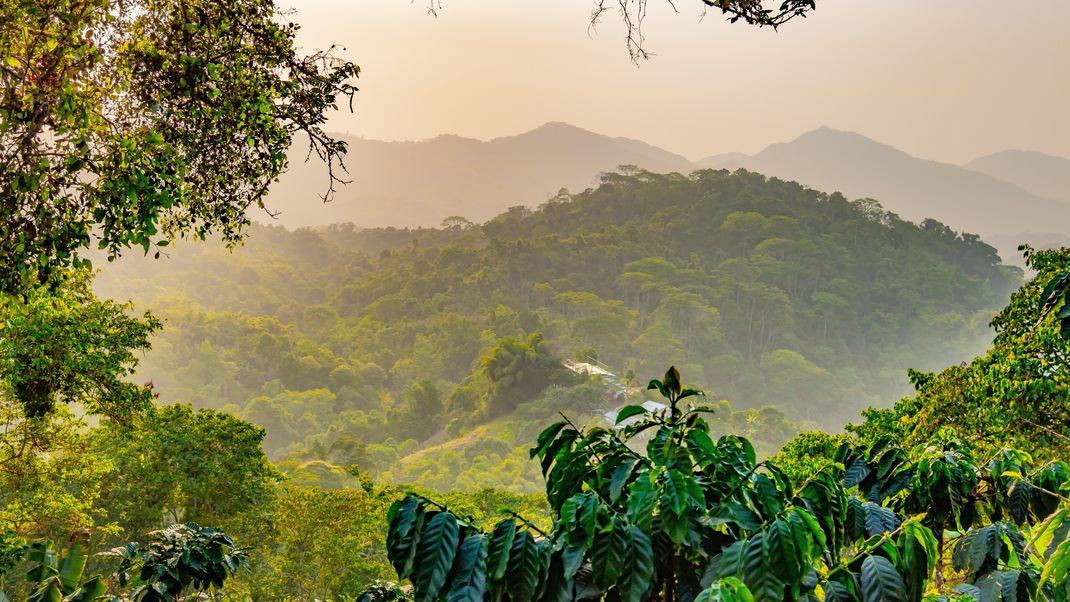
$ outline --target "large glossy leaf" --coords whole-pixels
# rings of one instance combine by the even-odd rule
[[[618,584],[618,589],[620,597],[623,602],[640,602],[647,591],[651,587],[654,570],[654,562],[652,546],[649,538],[642,530],[635,526],[629,526],[628,531],[628,542],[625,566]]]
[[[779,602],[783,600],[784,584],[777,575],[781,567],[774,567],[768,561],[767,550],[764,535],[759,535],[749,540],[744,551],[742,561],[743,579],[757,602]]]
[[[879,556],[868,556],[862,562],[860,578],[863,602],[903,602],[906,598],[905,585],[901,576],[894,565],[886,558]]]
[[[420,507],[419,500],[411,495],[401,500],[394,502],[388,511],[388,523],[387,550],[388,558],[398,574],[399,578],[404,579],[410,576],[416,552],[416,544],[424,513]]]
[[[866,536],[871,537],[893,531],[899,526],[900,522],[891,509],[871,502],[865,502],[863,506],[865,513],[865,526]]]
[[[599,527],[600,518],[603,512],[602,506],[598,499],[592,494],[586,494],[584,501],[578,511],[578,521],[580,525],[587,537],[587,545],[590,546],[594,539]]]
[[[452,513],[443,511],[435,514],[430,519],[423,530],[418,544],[417,561],[412,579],[414,588],[416,602],[429,602],[436,599],[445,583],[457,553],[459,532],[458,522]]]
[[[83,572],[85,568],[88,558],[85,548],[84,542],[82,538],[74,538],[70,546],[66,552],[59,568],[58,575],[64,595],[73,593],[77,590],[81,582]]]
[[[511,602],[532,602],[538,590],[540,577],[543,568],[542,564],[541,549],[530,532],[526,530],[521,530],[516,533],[510,555],[507,570],[507,588]]]
[[[1014,522],[1021,525],[1028,518],[1032,497],[1032,488],[1028,480],[1021,480],[1013,486],[1008,495],[1009,508],[1011,517]]]
[[[1038,551],[1046,559],[1053,553],[1058,545],[1070,536],[1070,508],[1062,508],[1049,516],[1033,530],[1033,538],[1030,542],[1030,547]]]
[[[907,521],[902,527],[897,542],[902,562],[901,571],[905,576],[907,599],[913,602],[918,602],[923,596],[928,579],[934,568],[938,552],[937,542],[933,532],[916,521]]]
[[[456,556],[450,577],[450,587],[446,598],[447,602],[482,602],[487,589],[486,578],[486,565],[487,553],[485,545],[485,536],[481,534],[475,534],[465,538]]]
[[[639,461],[635,458],[626,458],[613,470],[610,485],[610,502],[616,502],[619,497],[624,487],[630,479],[636,466]]]
[[[503,579],[508,565],[510,553],[516,533],[516,522],[511,518],[497,523],[488,542],[487,568],[486,573],[489,579],[496,582]]]
[[[665,504],[672,512],[678,516],[682,515],[686,509],[690,507],[693,501],[691,483],[693,483],[693,479],[679,471],[674,470],[670,470],[666,472],[663,482],[663,487],[662,494],[665,500]]]
[[[624,569],[630,536],[630,529],[621,521],[617,520],[611,523],[612,528],[603,529],[595,538],[594,546],[591,552],[593,576],[595,584],[602,588],[607,589],[617,583]]]
[[[627,405],[618,412],[615,420],[615,424],[620,424],[626,420],[635,416],[641,415],[647,412],[646,408],[641,405]]]
[[[29,545],[26,555],[26,560],[35,564],[27,573],[27,579],[31,582],[42,582],[46,579],[57,574],[58,570],[58,562],[57,553],[50,542],[35,542]]]
[[[1066,540],[1059,544],[1048,558],[1044,565],[1038,585],[1042,586],[1048,583],[1053,583],[1056,588],[1063,588],[1064,590],[1068,588],[1068,579],[1070,572],[1070,540]]]
[[[653,518],[653,512],[656,501],[656,491],[649,472],[643,472],[628,486],[627,505],[627,516],[630,523],[649,532]]]

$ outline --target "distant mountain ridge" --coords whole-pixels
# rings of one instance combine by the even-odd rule
[[[346,162],[351,183],[339,189],[332,203],[323,204],[317,196],[326,186],[326,169],[316,161],[305,163],[298,147],[291,156],[291,168],[273,188],[267,206],[280,213],[279,223],[291,227],[323,225],[349,221],[361,227],[395,226],[400,227],[437,226],[447,216],[458,215],[479,223],[493,217],[512,205],[539,205],[563,188],[578,192],[598,184],[598,174],[631,164],[653,172],[690,172],[695,167],[688,159],[640,141],[606,136],[559,122],[551,122],[523,134],[482,141],[448,134],[420,142],[386,142],[343,136],[349,146]]]
[[[1066,201],[1070,201],[1070,159],[1031,151],[1013,149],[1002,151],[976,159],[964,165],[965,168],[984,173],[1016,185],[1038,196]]]
[[[1022,151],[1007,151],[976,160],[964,166],[922,159],[859,134],[821,127],[788,142],[772,144],[757,154],[727,153],[695,161],[638,140],[601,135],[566,123],[552,122],[525,133],[483,141],[449,134],[418,142],[385,142],[346,136],[350,185],[339,188],[333,203],[323,204],[316,195],[325,188],[326,170],[320,163],[303,161],[304,155],[294,152],[290,169],[272,189],[267,206],[280,213],[279,223],[292,228],[350,222],[360,227],[434,227],[453,214],[480,223],[515,205],[537,206],[563,189],[576,193],[599,184],[599,174],[627,164],[658,173],[743,168],[829,192],[838,191],[850,198],[874,198],[888,210],[914,222],[933,217],[956,230],[980,234],[998,247],[1004,260],[1016,261],[1019,242],[1048,245],[1070,241],[1070,203],[1041,193],[1059,191],[1070,178],[1070,160]]]
[[[891,146],[877,142],[859,134],[824,127],[804,134],[791,142],[774,144],[753,156],[733,159],[716,166],[727,169],[743,168],[784,179],[792,180],[823,191],[839,191],[850,198],[868,197],[878,200],[886,209],[914,222],[933,218],[955,229],[980,235],[994,244],[1005,261],[1017,259],[1016,245],[1025,242],[1038,244],[1064,239],[1070,232],[1070,203],[1042,197],[994,176],[951,164],[917,158]]]

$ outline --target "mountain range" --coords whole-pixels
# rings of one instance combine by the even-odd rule
[[[1043,247],[1070,243],[1070,159],[1011,149],[958,165],[922,159],[859,134],[823,127],[806,133],[789,142],[772,144],[756,154],[726,153],[695,161],[638,140],[606,136],[561,122],[552,122],[522,134],[482,141],[449,134],[417,142],[388,142],[345,136],[349,184],[339,188],[332,202],[323,204],[317,196],[326,189],[326,170],[319,162],[306,162],[296,148],[289,169],[269,194],[268,207],[279,214],[279,223],[292,228],[350,222],[360,227],[408,227],[435,226],[451,215],[482,223],[512,206],[540,204],[564,190],[578,192],[598,185],[600,174],[627,165],[658,173],[688,173],[697,169],[745,169],[853,198],[874,198],[886,209],[916,223],[931,217],[957,230],[978,234],[998,249],[1005,260],[1017,259],[1016,245],[1024,242]]]
[[[696,166],[686,158],[637,140],[605,136],[563,123],[551,122],[523,134],[483,141],[448,134],[418,142],[385,142],[342,135],[348,146],[346,161],[350,183],[340,188],[331,203],[321,203],[317,195],[323,193],[327,183],[326,167],[316,161],[304,162],[304,153],[293,152],[290,168],[274,186],[267,205],[279,214],[280,223],[289,227],[324,225],[349,221],[360,227],[405,227],[438,226],[444,218],[457,215],[478,223],[490,219],[511,206],[540,204],[564,188],[576,192],[597,185],[599,173],[616,169],[619,165],[636,165],[653,172],[690,172]]]

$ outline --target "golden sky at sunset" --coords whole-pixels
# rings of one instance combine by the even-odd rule
[[[641,139],[692,158],[728,151],[753,152],[821,125],[856,131],[921,157],[959,163],[1004,148],[1022,148],[1070,157],[1070,1],[1046,0],[1024,3],[981,0],[821,0],[811,18],[791,22],[778,32],[728,24],[712,13],[700,21],[698,1],[677,0],[678,15],[667,2],[652,1],[645,29],[647,45],[657,56],[637,67],[630,62],[623,40],[623,26],[610,14],[595,34],[588,36],[587,17],[593,5],[586,0],[444,0],[438,18],[429,16],[420,0],[288,0],[303,27],[301,42],[310,48],[339,42],[363,69],[356,113],[333,117],[331,128],[383,140],[425,139],[445,132],[484,139],[523,132],[548,121],[564,121],[604,134]]]

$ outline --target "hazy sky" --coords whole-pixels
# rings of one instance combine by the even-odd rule
[[[610,14],[592,37],[586,23],[593,4],[587,0],[445,0],[437,18],[428,16],[421,0],[279,0],[297,9],[302,45],[311,48],[338,42],[363,69],[355,114],[332,117],[330,128],[383,140],[426,139],[446,132],[484,139],[523,132],[548,121],[564,121],[604,134],[637,138],[696,159],[709,154],[732,151],[753,152],[821,125],[856,131],[919,156],[958,163],[1005,148],[1023,148],[1070,157],[1070,0],[1011,2],[992,0],[821,0],[811,18],[793,21],[779,31],[728,24],[712,13],[700,21],[698,0],[676,0],[678,15],[665,0],[652,0],[645,28],[647,47],[657,55],[637,68],[630,62],[623,40],[623,26]]]

